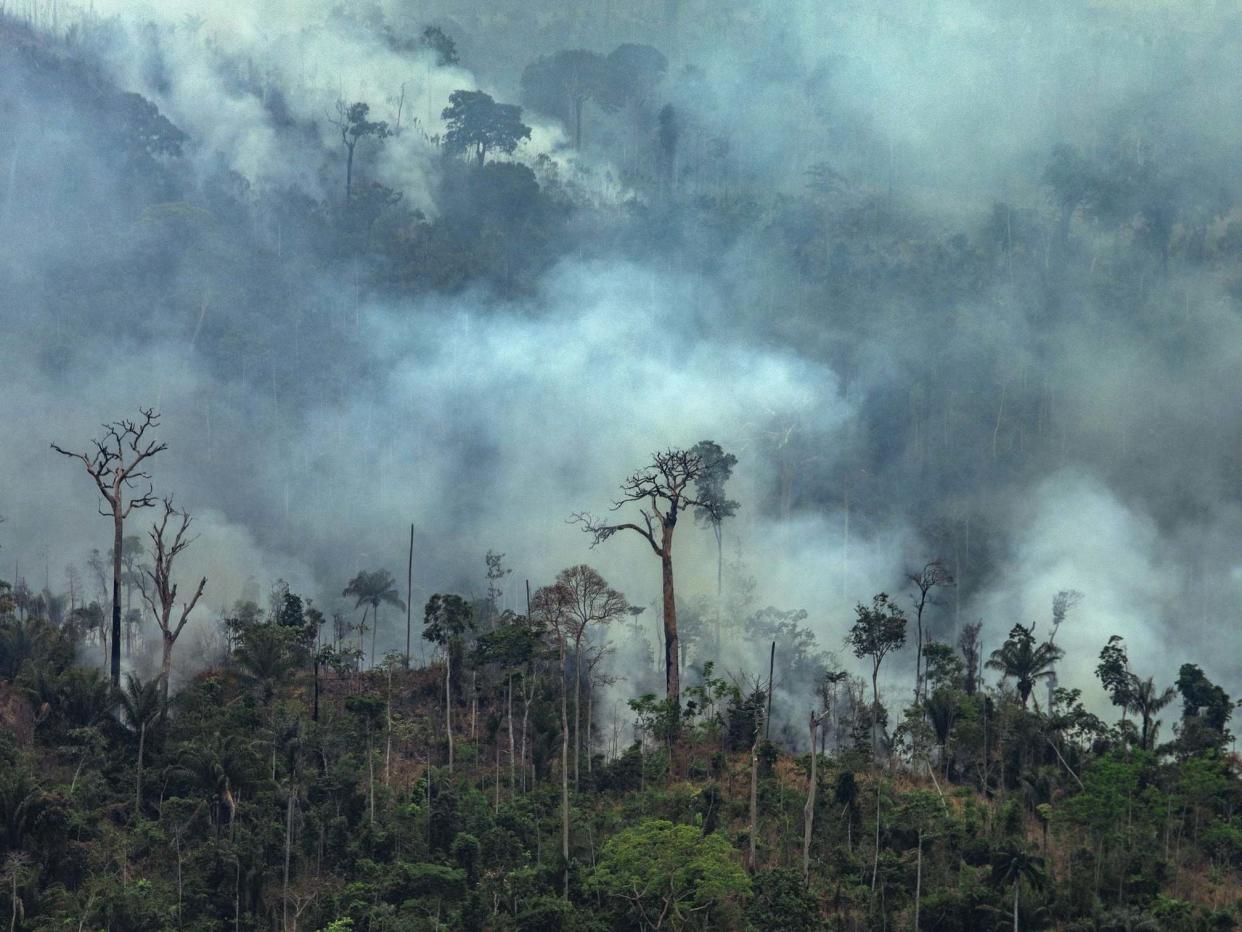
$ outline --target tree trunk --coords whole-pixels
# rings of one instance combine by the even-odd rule
[[[873,871],[871,881],[871,889],[873,897],[875,892],[878,873],[878,860],[880,845],[880,818],[881,784],[877,774],[876,822],[875,825],[875,842],[873,858]]]
[[[347,144],[347,166],[346,189],[346,203],[350,203],[352,186],[352,165],[354,153],[354,147]]]
[[[511,801],[514,797],[516,790],[515,752],[512,695],[513,676],[511,672],[508,677],[507,702],[507,718],[509,745],[510,773],[510,791]]]
[[[560,642],[561,680],[562,759],[561,763],[562,777],[561,784],[563,883],[563,895],[568,900],[569,846],[569,833],[570,829],[568,768],[569,736],[567,690],[565,684],[565,646],[562,638]]]
[[[819,722],[813,711],[810,717],[810,746],[811,762],[807,798],[804,810],[804,826],[802,868],[804,883],[809,879],[810,853],[815,806],[817,771],[816,733]]]
[[[574,790],[576,795],[580,790],[580,760],[582,748],[580,737],[580,702],[581,672],[580,665],[581,661],[580,640],[576,638],[574,652],[574,732],[573,736],[574,752]]]
[[[167,707],[169,686],[172,662],[172,653],[176,638],[166,628],[162,633],[162,649],[161,672],[162,679],[161,690],[163,707]]]
[[[143,768],[145,748],[145,738],[146,724],[144,720],[140,727],[140,740],[138,752],[137,769],[135,821],[137,822],[141,817],[142,797],[142,788]]]
[[[663,619],[666,662],[666,698],[672,701],[676,715],[680,715],[680,685],[677,623],[671,550],[672,540],[672,528],[666,528],[663,535],[663,546],[661,559],[662,572]]]
[[[1020,880],[1016,879],[1014,885],[1013,914],[1013,932],[1020,932],[1019,927],[1019,894]]]
[[[287,795],[286,816],[286,828],[284,852],[284,862],[282,900],[282,928],[288,930],[288,891],[290,872],[293,811],[293,793],[291,787]]]
[[[759,733],[756,727],[751,753],[751,771],[749,809],[749,844],[747,865],[749,872],[754,873],[757,868],[757,800],[758,758]]]
[[[122,570],[121,553],[123,534],[123,525],[121,491],[119,488],[115,495],[114,520],[113,576],[110,673],[113,687],[119,689],[120,681],[121,649],[121,576]]]
[[[448,770],[451,775],[453,768],[453,742],[451,712],[451,646],[446,643],[445,660],[445,718],[446,734],[448,745]]]
[[[921,829],[918,834],[918,849],[916,867],[916,884],[915,899],[914,922],[914,932],[919,932],[920,924],[921,886],[922,847],[923,835]]]

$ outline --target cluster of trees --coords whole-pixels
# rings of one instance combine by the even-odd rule
[[[597,542],[624,530],[642,535],[661,561],[665,658],[633,651],[636,610],[594,567],[575,565],[525,594],[523,612],[505,608],[506,555],[487,553],[484,597],[437,592],[423,605],[420,632],[432,655],[420,664],[407,649],[374,656],[381,607],[410,610],[390,572],[359,571],[341,593],[363,612],[355,624],[278,584],[266,612],[250,601],[202,627],[221,647],[206,667],[174,677],[170,654],[206,583],[175,610],[174,559],[188,546],[191,518],[166,500],[150,531],[144,593],[164,647],[162,662],[94,665],[86,630],[0,581],[0,899],[12,928],[211,929],[873,929],[1226,929],[1238,926],[1242,783],[1231,747],[1232,699],[1194,663],[1183,663],[1170,687],[1131,668],[1123,638],[1111,637],[1098,654],[1097,679],[1122,716],[1112,723],[1084,707],[1081,689],[1056,683],[1057,634],[1082,596],[1069,590],[1053,597],[1047,640],[1021,622],[985,658],[980,624],[964,626],[954,646],[931,637],[929,621],[954,581],[939,560],[909,574],[904,595],[878,594],[836,630],[862,666],[856,675],[819,642],[802,610],[684,603],[678,612],[671,555],[675,527],[687,508],[715,527],[739,507],[725,494],[735,458],[710,441],[661,452],[623,484],[619,506],[635,508],[638,522],[579,521]],[[158,451],[154,410],[108,426],[83,462],[116,520],[154,500],[149,486],[127,491]],[[883,664],[907,649],[912,627],[919,657],[909,688],[881,689]],[[1178,697],[1170,740],[1161,740],[1161,717]],[[116,607],[97,634],[117,644]],[[664,692],[640,691],[664,672]],[[721,654],[754,658],[728,667]],[[618,641],[632,651],[616,663]]]

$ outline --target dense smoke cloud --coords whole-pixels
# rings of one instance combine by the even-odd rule
[[[228,6],[102,4],[76,28],[112,83],[150,98],[188,136],[182,168],[201,188],[232,171],[253,211],[239,224],[282,257],[281,279],[211,280],[229,231],[180,208],[144,213],[126,244],[65,216],[125,216],[131,188],[113,139],[93,131],[79,106],[32,82],[21,85],[0,224],[12,246],[3,265],[7,442],[0,454],[6,564],[50,552],[53,574],[107,540],[85,477],[46,450],[50,439],[80,447],[100,422],[158,403],[170,449],[154,466],[158,485],[199,515],[202,536],[184,570],[211,576],[203,619],[239,597],[251,576],[265,589],[279,576],[328,607],[358,568],[402,568],[407,527],[416,524],[416,599],[444,589],[481,593],[485,550],[506,551],[518,577],[544,582],[563,566],[589,560],[639,605],[658,597],[657,569],[641,541],[618,538],[591,554],[569,513],[607,508],[617,483],[655,449],[713,438],[740,455],[733,496],[744,506],[725,538],[758,581],[756,604],[805,609],[825,648],[840,651],[852,604],[881,589],[904,592],[904,569],[943,555],[961,583],[929,620],[939,637],[980,616],[990,650],[1015,621],[1046,623],[1053,592],[1076,587],[1087,597],[1060,636],[1074,685],[1088,686],[1096,652],[1110,633],[1126,635],[1136,669],[1167,682],[1240,600],[1237,421],[1229,416],[1241,343],[1227,240],[1238,178],[1230,163],[1239,141],[1218,114],[1237,93],[1238,23],[1221,19],[1211,34],[1174,5],[1164,11],[1171,33],[1158,49],[1146,37],[1161,24],[1086,4],[1045,19],[963,1],[914,8],[668,6],[646,19],[623,9],[542,29],[542,17],[497,7],[491,26],[471,8],[344,8],[309,1]],[[439,111],[453,89],[477,87],[516,101],[522,67],[539,56],[580,45],[606,52],[623,42],[649,42],[670,58],[660,92],[682,121],[673,207],[648,191],[622,206],[624,153],[600,144],[576,156],[553,117],[527,112],[534,131],[516,158],[554,154],[566,188],[600,211],[571,222],[568,247],[517,296],[480,281],[450,292],[397,298],[363,286],[365,259],[327,265],[268,205],[265,192],[295,189],[316,203],[339,197],[344,174],[331,117],[336,100],[367,100],[391,124],[399,99],[407,132],[360,152],[365,172],[431,218],[442,212]],[[1042,173],[1061,142],[1107,167],[1126,154],[1142,194],[1107,223],[1073,213],[1072,243],[1057,242],[1057,206]],[[159,262],[173,286],[131,286],[132,300],[76,294],[66,268]],[[715,554],[710,532],[679,533],[679,583],[687,596],[715,592]],[[464,63],[440,68],[428,49],[393,47],[431,21],[457,26]],[[587,110],[588,138],[611,139],[645,115]],[[1163,250],[1141,252],[1165,204],[1173,216]],[[1236,685],[1242,670],[1229,657],[1212,657],[1208,673]],[[1208,260],[1188,260],[1196,227]],[[6,54],[5,74],[30,79]]]

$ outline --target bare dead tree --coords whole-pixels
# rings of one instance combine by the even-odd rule
[[[923,694],[925,673],[923,662],[924,628],[923,623],[924,612],[929,605],[940,604],[932,594],[934,589],[954,585],[954,579],[942,560],[938,558],[926,563],[921,570],[908,573],[907,577],[914,587],[911,597],[916,613],[917,643],[915,703],[919,702]]]
[[[673,566],[673,539],[678,520],[685,509],[694,509],[711,517],[723,496],[701,496],[696,489],[696,480],[716,468],[716,464],[703,459],[700,446],[690,450],[669,450],[653,453],[651,465],[633,474],[622,483],[620,499],[614,501],[612,510],[617,511],[629,504],[638,504],[642,524],[631,522],[609,523],[588,513],[576,513],[571,520],[593,536],[593,546],[608,539],[621,530],[632,531],[644,538],[661,561],[665,658],[666,662],[666,697],[673,701],[673,708],[680,709],[679,651]]]
[[[52,450],[81,461],[108,507],[98,509],[101,516],[112,518],[114,533],[110,673],[113,686],[119,688],[121,655],[121,595],[123,532],[124,521],[135,508],[153,507],[155,502],[150,474],[141,467],[145,461],[167,448],[167,443],[151,440],[146,434],[159,426],[159,414],[152,408],[139,408],[140,418],[135,420],[121,420],[103,425],[103,436],[90,442],[94,450],[86,452],[72,452],[52,443]],[[147,490],[141,494],[128,495],[135,482],[147,482]]]
[[[154,566],[145,569],[145,576],[140,576],[138,581],[142,598],[150,608],[161,631],[162,647],[162,659],[161,664],[163,697],[166,705],[174,645],[188,622],[190,614],[203,594],[207,581],[206,577],[201,578],[191,598],[183,603],[174,623],[178,587],[172,578],[174,561],[194,540],[186,536],[192,523],[192,516],[186,511],[177,512],[170,496],[163,499],[163,515],[148,532]],[[170,519],[176,529],[170,528]]]
[[[807,798],[804,808],[804,828],[802,862],[803,883],[809,882],[810,852],[813,828],[817,782],[817,761],[818,757],[816,743],[818,731],[829,714],[829,710],[826,708],[818,714],[812,709],[809,718],[810,744],[810,768]]]

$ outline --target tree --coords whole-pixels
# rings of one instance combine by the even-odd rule
[[[364,102],[356,102],[347,105],[342,99],[336,102],[336,116],[330,118],[330,122],[339,130],[347,154],[346,165],[346,202],[351,201],[352,193],[353,163],[357,145],[363,138],[373,138],[378,142],[391,135],[386,121],[369,121],[369,105]]]
[[[958,649],[961,653],[965,672],[963,686],[964,692],[969,696],[973,696],[977,692],[981,667],[981,637],[982,621],[964,625],[958,639]]]
[[[355,608],[366,604],[372,609],[372,640],[371,665],[375,666],[375,639],[378,626],[377,618],[380,605],[386,603],[404,611],[406,603],[400,599],[395,580],[387,570],[382,569],[371,572],[361,570],[349,583],[342,593],[343,597],[355,597]]]
[[[1050,643],[1036,644],[1033,632],[1034,625],[1027,627],[1016,623],[1003,645],[993,652],[985,665],[990,669],[1001,672],[1003,679],[1014,679],[1021,703],[1025,709],[1036,682],[1051,677],[1055,663],[1063,656],[1063,650]]]
[[[1132,704],[1137,678],[1129,670],[1127,653],[1121,637],[1113,634],[1102,649],[1099,656],[1096,672],[1113,705],[1121,708],[1124,722],[1125,713]]]
[[[715,537],[717,549],[717,650],[719,650],[719,618],[723,571],[722,526],[724,519],[735,516],[739,503],[727,498],[725,487],[737,462],[736,456],[726,453],[715,441],[703,440],[691,448],[707,466],[696,479],[696,497],[707,504],[695,509],[696,520],[709,525]]]
[[[108,507],[108,511],[100,510],[101,515],[112,518],[114,534],[112,553],[113,558],[111,648],[111,678],[114,688],[119,688],[121,652],[121,597],[124,521],[135,508],[152,507],[155,503],[150,474],[141,467],[144,462],[167,448],[167,444],[150,439],[146,434],[159,426],[159,414],[152,408],[139,408],[140,419],[122,420],[103,425],[103,436],[92,441],[93,452],[85,453],[71,452],[53,443],[52,450],[81,461]],[[147,491],[131,497],[129,492],[136,481],[146,481]]]
[[[162,717],[164,708],[163,698],[166,688],[159,677],[145,682],[131,674],[127,674],[126,689],[117,692],[117,698],[129,727],[138,733],[139,739],[135,796],[135,821],[141,817],[144,760],[147,732]]]
[[[459,63],[459,58],[455,42],[444,30],[437,26],[432,25],[425,28],[421,36],[421,44],[432,51],[436,56],[436,67],[449,67]]]
[[[907,577],[914,587],[911,598],[915,608],[916,616],[917,642],[915,703],[920,702],[924,692],[923,681],[924,677],[922,664],[923,658],[924,633],[923,618],[927,606],[937,604],[932,594],[933,590],[939,587],[945,587],[953,585],[953,578],[941,560],[936,559],[925,563],[921,570],[908,573]]]
[[[595,870],[587,880],[588,888],[627,903],[641,929],[684,929],[691,921],[703,928],[731,926],[722,910],[749,893],[752,883],[735,858],[731,845],[720,833],[703,834],[697,827],[650,819],[624,829],[609,838],[602,848]]]
[[[456,90],[449,96],[450,104],[441,113],[447,127],[444,137],[445,150],[451,154],[472,152],[479,166],[483,165],[490,150],[511,154],[523,140],[531,138],[531,129],[521,121],[521,106],[497,103],[487,94],[480,91]]]
[[[566,671],[567,641],[575,625],[572,608],[575,596],[569,585],[559,579],[555,584],[539,589],[532,600],[532,611],[543,627],[554,635],[559,653],[561,686],[560,694],[561,730],[561,808],[563,879],[563,897],[569,899],[569,845],[570,823],[568,766],[569,768],[569,727],[567,705]]]
[[[1181,754],[1187,755],[1222,747],[1231,739],[1226,727],[1233,710],[1233,704],[1229,696],[1219,685],[1212,683],[1197,665],[1186,663],[1181,666],[1175,685],[1183,700],[1183,713],[1177,745]]]
[[[579,49],[562,51],[534,62],[524,70],[521,79],[523,100],[529,106],[560,119],[572,128],[575,149],[582,149],[582,112],[587,101],[593,101],[602,111],[613,112],[625,102],[615,74],[615,65],[606,57],[594,52]]]
[[[452,725],[452,673],[454,666],[454,658],[461,658],[465,636],[474,626],[472,609],[469,603],[456,594],[434,594],[425,605],[423,638],[442,647],[445,654],[445,722],[449,773],[453,770],[454,751]]]
[[[582,564],[561,571],[557,578],[557,586],[563,587],[564,611],[551,613],[547,619],[559,636],[572,644],[574,687],[574,788],[577,793],[580,784],[579,761],[582,749],[580,737],[580,699],[582,675],[582,643],[592,626],[608,624],[627,611],[629,607],[624,595],[610,587],[604,578],[592,567]]]
[[[1144,750],[1153,750],[1160,722],[1154,717],[1175,699],[1176,692],[1173,687],[1167,687],[1162,691],[1155,686],[1153,676],[1142,680],[1136,677],[1133,685],[1131,699],[1131,710],[1141,718],[1140,748]]]
[[[887,593],[879,593],[874,598],[871,606],[858,604],[856,608],[856,620],[845,640],[859,659],[870,657],[872,664],[871,680],[873,687],[872,720],[871,725],[873,751],[878,750],[878,727],[880,716],[880,706],[878,696],[878,672],[884,658],[888,653],[900,649],[905,643],[907,621],[903,611],[891,601]]]
[[[593,536],[593,546],[624,530],[635,532],[645,539],[661,562],[664,634],[666,661],[666,697],[680,710],[680,677],[677,620],[673,567],[673,542],[675,530],[682,511],[687,509],[713,514],[727,502],[723,497],[723,479],[718,494],[705,499],[700,497],[697,485],[699,478],[714,471],[719,475],[717,462],[703,459],[704,444],[700,443],[696,448],[688,450],[672,449],[652,454],[652,465],[631,475],[621,486],[622,493],[611,509],[616,511],[631,503],[643,503],[639,510],[643,525],[630,522],[610,524],[587,513],[578,513],[572,518]]]
[[[1028,852],[1017,843],[1010,841],[992,857],[991,880],[998,886],[1011,886],[1013,893],[1012,918],[1014,932],[1019,932],[1019,905],[1020,889],[1023,882],[1036,889],[1042,888],[1046,880],[1043,859]]]
[[[163,499],[164,510],[162,519],[149,530],[155,567],[144,570],[151,584],[140,578],[139,583],[141,595],[151,609],[161,632],[162,644],[161,679],[164,703],[167,703],[173,648],[186,625],[190,614],[201,597],[207,581],[206,577],[201,578],[193,596],[182,604],[179,616],[175,624],[172,619],[178,592],[178,586],[172,579],[174,561],[193,541],[186,538],[192,519],[187,511],[176,512],[171,496]],[[172,536],[172,540],[167,539],[170,519],[179,519],[179,524]]]

